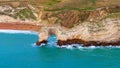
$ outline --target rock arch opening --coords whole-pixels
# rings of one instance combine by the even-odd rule
[[[36,43],[36,45],[40,46],[41,44],[45,44],[49,43],[50,39],[51,41],[51,36],[54,36],[56,39],[55,40],[52,41],[58,41],[57,40],[57,38],[56,38],[57,36],[56,37],[56,32],[55,28],[48,28],[47,30],[46,28],[44,32],[43,30],[40,34],[39,32],[39,39]],[[56,43],[57,43],[58,42],[56,42]]]

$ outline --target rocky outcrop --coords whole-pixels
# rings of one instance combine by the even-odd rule
[[[44,27],[43,31],[39,34],[40,36],[40,38],[38,42],[40,43],[45,40],[47,40],[51,33],[56,35],[56,36],[58,40],[58,45],[63,46],[61,45],[74,44],[84,44],[84,46],[89,46],[93,45],[98,46],[103,46],[112,45],[116,46],[120,45],[120,19],[118,18],[105,18],[108,16],[112,13],[115,13],[110,11],[112,10],[107,7],[102,7],[104,8],[100,8],[93,11],[86,11],[70,10],[57,11],[51,12],[44,12],[43,15],[41,13],[41,22],[45,22],[50,25],[49,26]],[[118,12],[119,14],[119,11],[115,12],[117,13]]]
[[[33,22],[35,23],[30,23],[35,25],[30,25],[27,22],[27,25],[22,23],[24,21],[25,24],[25,20],[22,19],[28,17],[28,21],[29,20],[29,16],[31,18],[30,14],[32,11],[29,12],[27,9],[23,9],[16,13],[15,13],[16,11],[10,11],[9,13],[9,10],[16,10],[10,6],[6,6],[10,8],[7,8],[3,6],[1,8],[5,8],[1,10],[0,9],[0,13],[4,13],[1,15],[0,16],[0,22],[3,23],[3,22],[8,24],[2,24],[1,23],[1,28],[9,29],[16,29],[21,30],[19,29],[26,30],[30,30],[37,31],[39,34],[39,38],[37,42],[36,43],[37,45],[41,45],[42,43],[46,44],[48,39],[51,34],[55,34],[57,38],[59,47],[60,46],[70,44],[85,44],[82,46],[89,46],[93,45],[98,46],[117,45],[117,46],[120,45],[120,18],[109,18],[108,16],[114,13],[118,13],[119,15],[119,9],[118,10],[116,8],[120,8],[118,7],[120,6],[116,7],[108,8],[110,7],[105,7],[90,11],[83,11],[70,9],[69,11],[68,9],[53,11],[49,11],[41,10],[38,17],[38,21]],[[17,15],[21,17],[22,15],[22,17],[21,20],[16,19],[12,16],[11,17],[11,13],[14,13],[13,15]],[[117,10],[114,11],[110,11],[114,9],[115,9]],[[3,26],[7,25],[7,28]],[[15,23],[16,21],[17,23],[17,24]],[[13,24],[14,26],[14,27],[12,26]],[[11,22],[13,23],[8,23]],[[5,17],[4,15],[5,13]]]
[[[73,28],[69,29],[64,28],[59,26],[53,26],[55,27],[51,26],[50,26],[45,29],[44,27],[43,31],[40,31],[39,38],[40,36],[39,43],[39,44],[46,40],[47,41],[48,38],[51,34],[55,34],[58,40],[58,45],[63,46],[61,45],[74,44],[84,44],[84,46],[89,46],[93,45],[98,46],[116,45],[120,45],[120,20],[118,19],[107,19],[103,21],[102,21],[99,23],[95,23],[85,22]],[[46,43],[48,42],[44,42]],[[38,45],[38,42],[37,43]]]
[[[88,46],[110,46],[108,45],[116,46],[120,46],[120,41],[111,42],[107,42],[93,41],[86,41],[79,39],[69,39],[65,41],[60,40],[59,39],[57,44],[60,46],[65,45],[78,44],[84,44],[82,45],[87,47]]]
[[[69,28],[71,28],[79,24],[84,22],[85,21],[99,21],[100,20],[109,14],[110,14],[110,11],[108,7],[104,7],[91,11],[86,11],[74,10],[70,10],[66,9],[62,10],[58,11],[60,10],[56,11],[44,11],[42,15],[41,16],[41,20],[47,20],[49,24],[50,23],[55,24],[60,24],[62,26]]]

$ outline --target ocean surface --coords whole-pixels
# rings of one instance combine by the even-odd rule
[[[93,46],[89,47],[81,47],[81,45],[75,44],[79,46],[76,48],[74,48],[69,45],[66,47],[57,47],[56,43],[57,41],[55,35],[51,35],[51,36],[48,41],[48,44],[40,47],[36,46],[35,43],[38,39],[38,35],[36,32],[24,31],[5,30],[0,30],[0,68],[120,68],[120,47],[111,47],[113,46],[105,47],[97,47]]]

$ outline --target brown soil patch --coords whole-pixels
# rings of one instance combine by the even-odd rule
[[[23,23],[0,23],[0,29],[6,29],[19,30],[26,30],[39,31],[40,27],[41,26],[31,24]]]

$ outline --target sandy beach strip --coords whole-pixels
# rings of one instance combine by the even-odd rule
[[[24,30],[37,31],[38,32],[39,31],[41,27],[38,25],[25,23],[17,23],[19,22],[13,23],[8,23],[0,22],[0,29],[6,29],[7,31],[7,29],[11,30],[9,29],[14,30]]]

